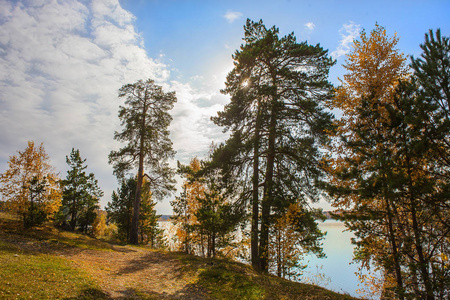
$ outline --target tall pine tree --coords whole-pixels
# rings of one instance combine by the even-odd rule
[[[232,132],[230,139],[217,157],[226,157],[228,165],[225,170],[243,177],[246,189],[236,191],[243,199],[252,203],[252,228],[251,241],[252,264],[256,268],[266,272],[268,268],[269,229],[271,222],[271,210],[277,206],[288,208],[287,203],[298,199],[304,205],[309,201],[317,201],[319,194],[316,183],[321,175],[319,163],[320,155],[319,148],[321,143],[326,142],[326,131],[331,126],[331,115],[324,110],[324,102],[331,97],[332,87],[327,79],[329,69],[334,63],[320,45],[312,46],[304,42],[298,43],[293,33],[280,37],[278,28],[274,27],[267,29],[262,21],[256,22],[247,19],[243,46],[233,55],[235,67],[227,76],[226,88],[222,92],[231,96],[231,102],[213,119],[215,123]]]
[[[176,101],[175,92],[164,93],[161,86],[156,85],[152,79],[145,81],[140,80],[135,83],[123,85],[119,91],[119,97],[125,97],[125,106],[121,106],[119,112],[119,118],[123,127],[122,132],[115,132],[114,139],[127,144],[118,151],[110,151],[109,162],[114,165],[114,172],[119,178],[123,178],[125,173],[137,167],[137,185],[133,207],[133,215],[129,243],[138,244],[139,219],[142,187],[144,175],[144,167],[146,167],[145,174],[148,178],[152,195],[157,199],[162,199],[170,192],[174,190],[174,170],[168,166],[168,159],[173,158],[174,154],[168,128],[172,119],[169,113]]]

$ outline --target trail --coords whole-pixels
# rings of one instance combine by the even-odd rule
[[[193,274],[186,274],[183,270],[183,265],[176,259],[167,254],[137,247],[125,246],[115,246],[113,251],[86,250],[78,251],[66,251],[60,255],[71,260],[77,265],[89,273],[98,283],[101,289],[113,299],[127,299],[140,298],[138,293],[143,293],[154,296],[159,299],[210,299],[202,289],[195,285]]]

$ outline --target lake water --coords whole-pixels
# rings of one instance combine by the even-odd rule
[[[345,230],[343,222],[332,220],[328,220],[319,224],[319,228],[323,231],[327,231],[327,235],[323,241],[323,250],[327,257],[322,259],[312,256],[307,256],[305,260],[309,261],[308,266],[305,271],[307,272],[306,276],[313,279],[316,278],[315,284],[322,286],[334,291],[342,293],[347,293],[353,296],[361,296],[356,293],[359,282],[355,273],[359,270],[357,264],[351,263],[353,254],[354,245],[351,244],[351,238],[355,236],[350,232]],[[324,279],[317,276],[318,273],[324,275]]]

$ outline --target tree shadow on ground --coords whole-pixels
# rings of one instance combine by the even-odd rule
[[[153,251],[138,258],[131,260],[128,265],[120,269],[119,272],[121,274],[128,274],[145,270],[146,269],[151,269],[156,267],[159,268],[166,265],[171,268],[171,274],[175,277],[182,277],[182,266],[174,259],[170,255],[154,251]]]
[[[109,297],[109,296],[99,289],[90,288],[82,291],[79,295],[72,297],[63,298],[63,300],[106,300],[113,299]]]
[[[154,291],[148,291],[144,289],[140,290],[133,289],[129,289],[122,291],[122,296],[118,299],[159,299],[194,300],[208,300],[212,299],[206,290],[199,286],[195,284],[186,284],[184,288],[175,292],[177,293],[170,294],[164,291],[158,293]]]

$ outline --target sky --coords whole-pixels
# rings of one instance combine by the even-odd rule
[[[117,97],[118,89],[123,85],[152,77],[166,91],[175,91],[178,99],[172,112],[171,137],[176,155],[172,165],[178,160],[186,165],[193,156],[204,158],[211,142],[220,143],[228,136],[209,120],[228,103],[229,97],[220,93],[227,74],[233,67],[232,55],[242,43],[243,27],[247,18],[257,21],[261,19],[267,27],[278,26],[281,36],[293,32],[299,41],[306,41],[314,45],[320,43],[337,62],[330,72],[330,81],[337,86],[344,73],[345,54],[350,51],[352,42],[364,28],[369,33],[377,23],[386,28],[389,35],[397,34],[399,38],[398,48],[406,55],[420,56],[420,45],[429,29],[440,28],[443,35],[450,36],[450,1],[416,0],[365,1],[327,0],[302,1],[288,0],[229,0],[225,1],[183,0],[0,0],[0,174],[6,171],[9,157],[26,148],[28,140],[43,143],[54,167],[64,178],[68,169],[65,158],[73,148],[79,149],[82,157],[87,159],[87,172],[93,172],[105,194],[101,201],[103,208],[111,198],[111,192],[119,187],[107,158],[110,151],[121,146],[113,137],[115,131],[121,130],[117,112],[124,100]],[[158,214],[171,214],[169,198],[157,204]],[[329,205],[323,201],[320,206],[329,210]]]

